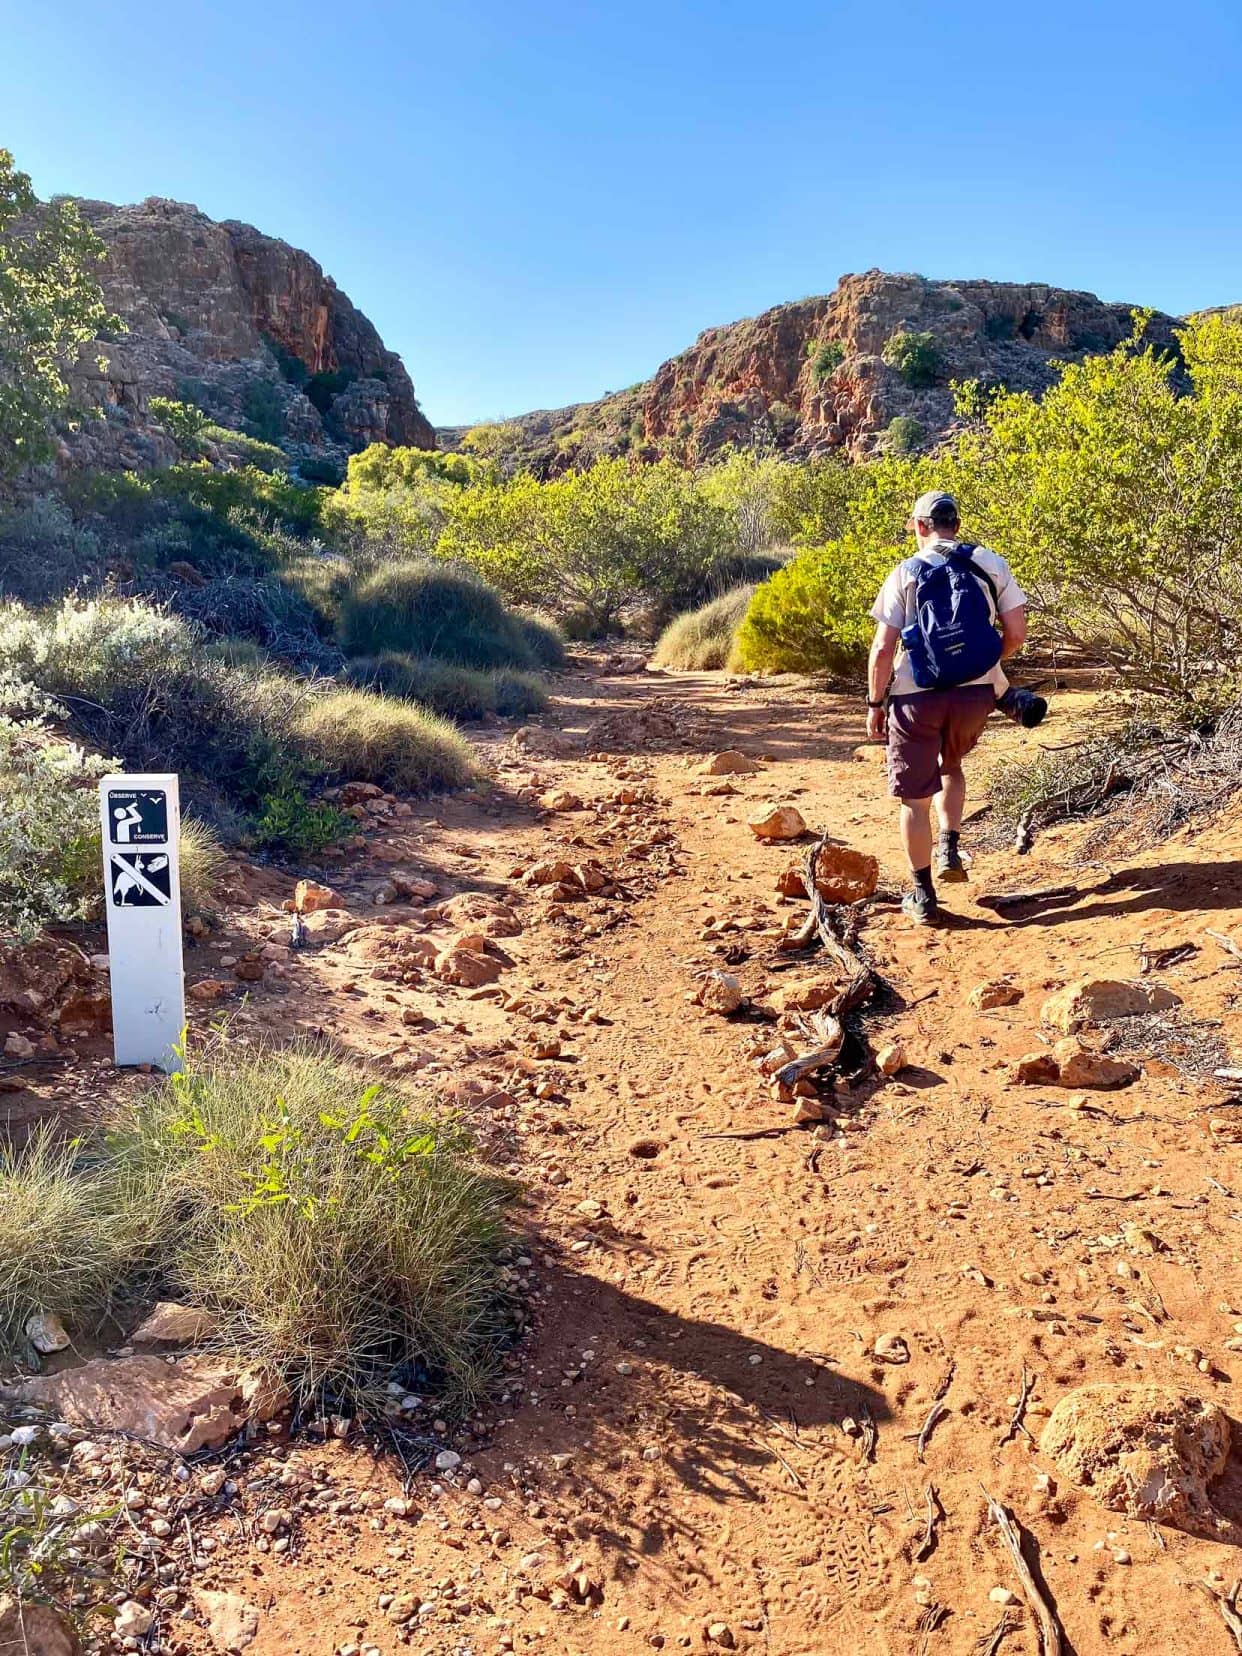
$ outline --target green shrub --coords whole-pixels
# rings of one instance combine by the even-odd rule
[[[193,403],[157,396],[148,398],[147,409],[152,416],[166,426],[179,446],[186,452],[192,454],[197,453],[198,441],[208,423],[207,416]]]
[[[277,445],[215,423],[206,423],[199,430],[199,448],[202,442],[210,442],[223,451],[226,459],[239,466],[252,466],[265,473],[288,472],[290,467],[289,456]]]
[[[0,591],[5,596],[37,604],[62,595],[102,565],[102,547],[98,535],[77,523],[69,506],[52,496],[43,494],[0,516]]]
[[[729,662],[736,634],[746,615],[755,590],[752,584],[732,588],[698,609],[684,614],[671,622],[661,635],[652,658],[653,664],[664,668],[686,670],[707,670],[724,668]]]
[[[464,786],[475,772],[470,747],[450,723],[407,702],[357,689],[340,688],[308,698],[299,706],[293,722],[292,739],[297,753],[316,767],[340,778],[365,780],[408,792],[427,792]]]
[[[816,386],[831,377],[845,359],[845,347],[835,339],[818,342],[809,342],[807,348],[811,361],[811,376]]]
[[[878,442],[878,446],[882,452],[897,454],[907,454],[917,449],[924,439],[924,428],[918,420],[910,416],[896,416],[888,425]]]
[[[92,1333],[103,1319],[123,1283],[145,1255],[160,1227],[161,1211],[158,1194],[148,1205],[133,1167],[122,1159],[104,1158],[80,1141],[59,1136],[50,1124],[44,1124],[18,1149],[7,1137],[0,1141],[0,1365],[7,1369],[19,1358],[29,1358],[25,1325],[35,1312],[53,1312],[77,1332]]]
[[[210,912],[215,906],[219,885],[227,867],[227,857],[223,846],[212,828],[203,821],[187,816],[182,821],[179,839],[180,856],[179,860],[182,913],[188,915]]]
[[[88,756],[80,748],[53,735],[46,716],[57,709],[30,686],[11,683],[0,686],[4,708],[0,713],[0,936],[27,942],[48,925],[85,919],[99,898],[101,882],[98,803],[94,781],[114,767],[113,762]]]
[[[379,1414],[393,1373],[419,1379],[453,1403],[478,1401],[505,1334],[498,1261],[510,1191],[479,1162],[467,1131],[423,1100],[416,1104],[376,1085],[322,1049],[267,1050],[245,1055],[225,1049],[203,1070],[173,1078],[148,1098],[113,1145],[119,1161],[135,1168],[159,1207],[173,1201],[178,1221],[161,1262],[164,1291],[213,1315],[229,1360],[284,1379],[298,1404]]]
[[[253,380],[247,385],[243,398],[243,413],[249,435],[265,443],[277,445],[284,435],[285,417],[283,400],[275,384],[265,380]]]
[[[866,614],[883,577],[840,541],[821,548],[807,548],[756,590],[736,637],[734,660],[742,670],[851,673],[864,666],[872,625]]]
[[[298,860],[317,855],[348,838],[357,829],[353,819],[330,802],[307,797],[304,770],[294,762],[274,760],[265,767],[251,825],[245,839],[253,848],[289,856]]]
[[[478,720],[496,712],[504,716],[520,716],[540,711],[547,703],[547,694],[536,676],[513,669],[474,669],[428,657],[417,657],[397,652],[384,652],[376,657],[356,658],[348,664],[348,676],[358,685],[381,690],[384,694],[415,702],[431,711],[456,720]]]
[[[387,564],[361,580],[346,597],[342,606],[339,633],[343,648],[351,655],[373,655],[389,650],[445,659],[476,667],[511,666],[530,667],[535,659],[522,623],[504,604],[495,590],[463,571],[430,561]]]
[[[883,362],[897,371],[908,387],[915,389],[927,388],[936,383],[941,368],[940,355],[933,335],[929,332],[898,331],[891,335],[881,353]]]

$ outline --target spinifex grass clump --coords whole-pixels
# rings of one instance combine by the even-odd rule
[[[124,1282],[137,1273],[159,1229],[159,1202],[139,1201],[134,1170],[78,1140],[66,1139],[44,1125],[20,1147],[0,1144],[0,1365],[6,1366],[28,1354],[27,1323],[38,1312],[56,1313],[71,1329],[89,1330],[102,1319]]]
[[[652,657],[653,665],[678,670],[707,670],[724,668],[728,665],[736,635],[746,615],[755,590],[755,585],[741,585],[728,590],[699,608],[680,615],[667,626],[661,634]]]
[[[428,657],[419,657],[388,650],[375,657],[360,657],[349,663],[348,674],[359,685],[417,703],[435,713],[456,720],[480,720],[493,713],[505,716],[524,716],[544,709],[548,695],[536,675],[515,669],[474,669]]]
[[[409,792],[427,792],[464,786],[471,778],[475,769],[469,745],[450,722],[411,703],[359,689],[342,687],[306,698],[293,719],[292,750],[320,770],[347,779],[358,779]]]
[[[510,1189],[478,1160],[473,1141],[459,1122],[373,1085],[321,1047],[239,1054],[222,1051],[207,1068],[171,1079],[147,1101],[116,1147],[171,1204],[176,1217],[163,1260],[164,1292],[208,1311],[217,1320],[219,1345],[235,1360],[281,1376],[300,1405],[342,1404],[352,1410],[379,1411],[388,1379],[418,1362],[450,1401],[470,1402],[484,1386],[504,1332],[497,1259]]]
[[[349,655],[370,655],[390,650],[435,657],[476,668],[507,666],[529,668],[537,664],[544,629],[508,609],[495,589],[463,570],[429,560],[385,564],[365,578],[349,593],[342,607],[339,630],[341,645]]]

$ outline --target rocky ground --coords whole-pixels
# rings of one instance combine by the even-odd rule
[[[1027,858],[982,851],[940,930],[908,929],[889,896],[901,878],[893,817],[876,763],[857,757],[859,707],[796,682],[649,676],[616,659],[568,674],[545,727],[490,744],[495,786],[480,797],[410,806],[354,791],[361,846],[323,869],[307,948],[288,951],[290,881],[271,870],[237,869],[230,912],[187,956],[194,1004],[257,1034],[326,1033],[378,1070],[426,1078],[470,1110],[492,1155],[528,1182],[512,1267],[532,1320],[495,1406],[456,1436],[412,1400],[406,1417],[417,1473],[332,1420],[292,1443],[277,1418],[248,1445],[188,1460],[79,1432],[49,1444],[82,1511],[92,1482],[124,1508],[133,1596],[115,1630],[120,1648],[326,1655],[412,1649],[438,1656],[727,1648],[796,1656],[814,1653],[1229,1652],[1228,1592],[1242,1535],[1242,1463],[1230,1447],[1242,1370],[1242,1114],[1215,1072],[1242,1050],[1237,959],[1211,934],[1242,936],[1237,814],[1139,855],[1080,861],[1081,828],[1048,831]],[[809,845],[758,839],[746,819],[780,802],[880,867],[852,945],[882,983],[857,1023],[885,1066],[836,1087],[781,1092],[762,1067],[772,1048],[805,1053],[843,980],[839,963],[779,947],[808,909],[788,874]],[[8,1021],[34,1049],[4,1081],[13,1123],[82,1108],[109,1082],[105,1044]],[[1091,704],[1071,696],[1037,739],[994,721],[978,769],[1064,732]],[[1065,1632],[1044,1634],[989,1497],[1019,1524],[1035,1588]],[[1054,885],[1063,896],[996,908],[979,897]],[[1084,979],[1139,986],[1078,991]],[[726,750],[752,763],[703,765]]]

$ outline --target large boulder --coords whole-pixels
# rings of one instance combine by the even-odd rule
[[[1137,981],[1098,979],[1082,979],[1067,985],[1045,1000],[1041,1013],[1043,1023],[1065,1035],[1072,1035],[1084,1027],[1170,1009],[1180,1004],[1179,998],[1169,990]]]
[[[1138,1079],[1141,1070],[1133,1062],[1089,1050],[1076,1038],[1070,1037],[1056,1043],[1053,1050],[1058,1069],[1059,1084],[1063,1087],[1109,1090],[1128,1085]]]
[[[1219,1407],[1197,1395],[1162,1386],[1090,1384],[1071,1391],[1057,1403],[1042,1433],[1040,1448],[1072,1483],[1095,1496],[1106,1509],[1191,1529],[1216,1521],[1207,1486],[1224,1471],[1231,1445],[1230,1421]]]

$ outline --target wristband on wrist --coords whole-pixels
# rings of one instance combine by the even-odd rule
[[[883,708],[886,704],[886,698],[884,697],[877,701],[868,697],[865,704],[871,709],[876,709]]]

